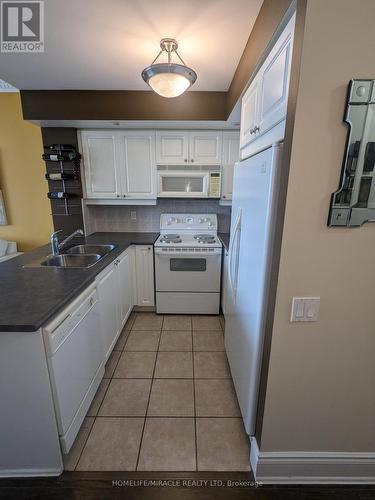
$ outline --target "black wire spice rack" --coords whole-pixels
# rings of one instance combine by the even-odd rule
[[[75,146],[68,144],[52,144],[44,146],[44,153],[41,158],[46,162],[46,172],[45,177],[49,184],[49,191],[47,195],[51,202],[52,212],[51,216],[68,216],[77,215],[81,210],[80,200],[82,196],[80,177],[80,169],[81,155],[77,150]]]

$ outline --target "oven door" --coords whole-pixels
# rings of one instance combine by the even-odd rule
[[[155,249],[156,292],[220,292],[221,262],[221,249],[213,249],[212,253],[209,251],[186,251],[186,249],[181,249],[181,251],[171,251],[171,249]]]
[[[158,197],[191,197],[195,198],[199,197],[204,198],[208,197],[209,191],[209,172],[193,171],[188,171],[158,171]]]

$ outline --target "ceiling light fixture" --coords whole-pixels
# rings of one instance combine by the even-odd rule
[[[160,46],[161,50],[150,66],[146,67],[142,72],[142,79],[151,87],[153,91],[162,96],[169,98],[176,97],[184,93],[197,79],[197,75],[193,69],[187,67],[177,51],[178,45],[177,40],[170,38],[163,38],[160,42]],[[167,52],[168,63],[154,63],[160,57],[163,52]],[[176,63],[172,63],[172,53],[176,54],[182,64]]]

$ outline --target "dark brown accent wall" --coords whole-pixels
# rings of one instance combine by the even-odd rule
[[[52,217],[55,231],[62,230],[63,234],[59,237],[65,237],[77,229],[83,229],[83,218],[81,202],[82,196],[82,188],[81,177],[79,174],[79,178],[65,181],[67,192],[71,193],[75,196],[67,200],[69,215],[64,215],[65,206],[63,200],[50,200]],[[42,138],[44,147],[53,144],[70,144],[74,146],[78,149],[78,145],[77,130],[73,128],[51,128],[42,128]],[[56,162],[46,161],[46,171],[50,173],[59,171],[59,164]],[[61,191],[61,181],[48,181],[49,191]],[[68,173],[73,172],[73,164],[68,161],[63,169]]]
[[[93,90],[60,90],[56,91],[50,90],[22,90],[21,96],[24,119],[29,120],[214,120],[226,120],[226,92],[188,92],[174,99],[163,98],[151,91],[115,91]]]

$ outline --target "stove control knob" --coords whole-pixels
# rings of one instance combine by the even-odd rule
[[[187,223],[193,223],[194,219],[192,217],[188,217],[186,218],[185,218],[184,222]]]

